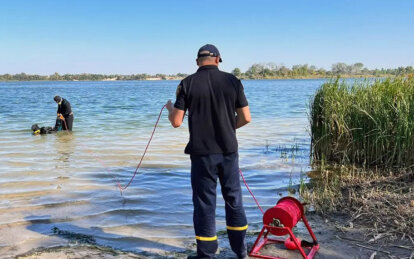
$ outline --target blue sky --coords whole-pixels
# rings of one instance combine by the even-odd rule
[[[370,68],[393,67],[414,65],[414,1],[406,0],[373,0],[279,1],[275,0],[263,1],[170,1],[85,1],[50,1],[2,1],[0,8],[0,74],[21,72],[42,74],[61,73],[118,73],[122,74],[141,73],[193,73],[196,69],[195,58],[198,48],[207,43],[216,44],[223,57],[222,70],[229,71],[238,66],[244,72],[251,64],[272,62],[289,66],[306,63],[329,69],[333,63],[340,62],[350,63],[361,62]]]

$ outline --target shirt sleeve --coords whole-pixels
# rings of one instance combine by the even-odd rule
[[[181,81],[177,88],[176,95],[176,100],[174,106],[174,107],[178,109],[186,111],[185,110],[187,109],[186,96],[185,91],[183,85],[183,81]]]
[[[238,90],[236,102],[236,108],[242,108],[248,106],[248,102],[244,93],[244,88],[240,80],[238,80]]]

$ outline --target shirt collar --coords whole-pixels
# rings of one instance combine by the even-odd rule
[[[218,67],[214,65],[207,65],[199,67],[197,71],[205,70],[210,69],[214,69],[218,70]]]

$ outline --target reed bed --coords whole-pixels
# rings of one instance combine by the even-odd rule
[[[322,85],[317,91],[310,103],[310,116],[312,151],[313,159],[317,161],[323,160],[343,164],[355,164],[370,167],[374,166],[386,168],[397,166],[402,168],[414,165],[414,80],[412,76],[407,78],[397,78],[381,80],[372,80],[356,81],[351,85],[344,80],[336,79]]]
[[[350,84],[343,80],[337,79],[323,84],[317,91],[310,104],[310,117],[313,165],[317,169],[310,173],[311,182],[299,192],[305,200],[312,203],[316,211],[322,214],[338,213],[348,215],[351,222],[360,222],[371,228],[373,233],[387,233],[392,235],[413,236],[414,228],[414,78],[410,77],[376,80],[368,79]]]

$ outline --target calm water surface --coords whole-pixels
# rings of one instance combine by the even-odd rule
[[[181,128],[173,129],[169,124],[166,112],[162,117],[147,155],[137,176],[129,188],[121,196],[116,181],[126,184],[130,178],[143,151],[159,112],[166,100],[174,98],[177,81],[129,81],[125,82],[20,82],[0,83],[0,256],[12,256],[40,246],[64,245],[74,240],[53,234],[53,228],[80,234],[91,235],[98,244],[134,251],[140,251],[152,249],[167,250],[181,249],[186,242],[193,242],[192,210],[189,157],[182,152],[188,139],[187,119]],[[252,123],[237,131],[239,141],[240,165],[251,188],[264,208],[272,207],[282,195],[286,195],[290,180],[295,186],[299,183],[301,174],[309,169],[309,144],[307,109],[310,97],[325,80],[270,80],[266,81],[243,81],[252,114]],[[52,99],[57,93],[71,102],[75,116],[73,136],[69,136],[63,132],[42,136],[32,136],[30,128],[33,123],[43,126],[53,126],[56,114],[56,105]],[[251,231],[261,226],[261,214],[247,190],[242,186],[245,206]],[[224,204],[218,188],[217,231],[225,229]]]

